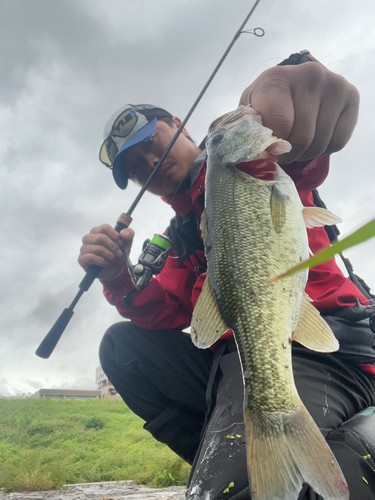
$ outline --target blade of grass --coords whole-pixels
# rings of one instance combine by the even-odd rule
[[[292,275],[294,273],[307,268],[311,268],[327,261],[343,251],[367,240],[374,236],[375,236],[375,218],[361,227],[350,235],[326,248],[322,250],[309,259],[295,266],[284,273],[269,280],[269,283],[274,282],[281,278]]]

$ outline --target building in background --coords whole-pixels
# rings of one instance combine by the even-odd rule
[[[40,389],[29,397],[34,398],[42,398],[54,400],[70,400],[74,399],[78,400],[95,399],[121,399],[120,395],[117,392],[100,366],[96,370],[96,383],[98,387],[98,390],[88,390],[66,389]]]
[[[121,399],[120,395],[117,392],[100,366],[96,368],[96,383],[98,387],[98,391],[100,391],[100,399]]]
[[[30,396],[32,398],[42,398],[54,400],[78,400],[97,399],[101,399],[101,392],[98,390],[85,390],[63,389],[39,389],[37,392]]]

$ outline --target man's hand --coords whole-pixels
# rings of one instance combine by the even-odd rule
[[[357,123],[359,103],[359,94],[356,88],[348,82],[341,76],[331,72],[316,62],[307,62],[297,66],[278,66],[265,71],[242,93],[240,104],[250,105],[263,116],[263,124],[273,130],[275,136],[289,141],[292,145],[292,152],[279,156],[279,164],[287,164],[297,160],[302,161],[324,155],[328,155],[343,148],[349,140]]]
[[[86,272],[91,265],[97,265],[103,268],[98,277],[105,281],[109,281],[113,280],[122,274],[126,263],[125,252],[130,253],[131,248],[134,236],[134,232],[131,228],[124,229],[118,234],[110,225],[102,225],[91,230],[89,234],[85,235],[82,240],[83,244],[80,251],[78,262]]]

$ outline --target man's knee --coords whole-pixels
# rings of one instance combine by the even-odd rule
[[[102,368],[106,373],[106,366],[113,363],[117,356],[119,345],[120,343],[122,347],[121,350],[125,349],[127,339],[131,340],[133,327],[132,323],[123,321],[125,322],[120,322],[113,325],[108,328],[103,337],[99,347],[99,357]]]
[[[332,449],[347,481],[352,498],[360,498],[364,500],[373,499],[375,494],[375,407],[370,407],[332,431],[327,436],[327,441]]]
[[[370,462],[375,466],[375,407],[369,407],[356,415],[352,418],[333,431],[329,432],[328,439],[343,443],[355,451],[358,455],[372,461]]]

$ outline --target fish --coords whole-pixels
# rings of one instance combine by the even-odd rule
[[[201,229],[207,263],[207,275],[193,312],[191,327],[191,339],[198,348],[209,348],[228,330],[233,331],[241,363],[244,386],[244,421],[249,482],[252,500],[296,500],[305,482],[326,500],[349,500],[348,487],[339,465],[314,421],[303,404],[297,392],[292,371],[292,340],[310,349],[321,352],[335,352],[339,347],[338,341],[305,292],[308,271],[304,270],[276,282],[270,280],[296,264],[308,258],[309,250],[306,228],[338,223],[341,219],[325,209],[314,207],[303,207],[293,181],[277,163],[277,155],[290,151],[291,146],[288,142],[273,136],[271,130],[263,126],[261,116],[251,107],[242,106],[216,120],[210,128],[207,144],[207,160],[205,206],[201,221]]]

